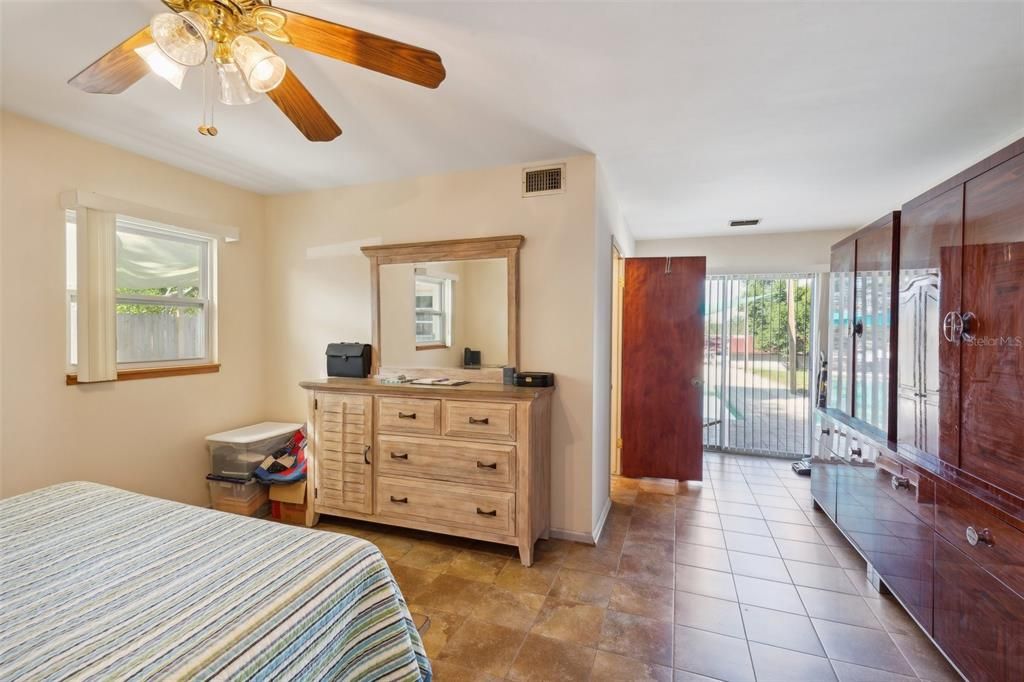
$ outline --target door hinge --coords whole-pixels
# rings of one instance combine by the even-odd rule
[[[318,399],[314,399],[314,410],[315,412],[318,408]]]
[[[623,439],[621,438],[617,438],[616,445],[617,448],[621,449],[623,446]]]
[[[625,288],[625,278],[620,276],[619,281],[619,287],[623,289]]]

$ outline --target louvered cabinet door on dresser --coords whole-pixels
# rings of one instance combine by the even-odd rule
[[[316,459],[314,495],[318,506],[326,509],[371,513],[373,508],[373,470],[371,454],[373,438],[373,397],[364,395],[320,393],[314,397],[314,432]]]

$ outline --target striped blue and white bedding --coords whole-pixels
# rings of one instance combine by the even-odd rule
[[[0,679],[87,679],[430,680],[430,668],[421,641],[395,581],[379,551],[369,542],[348,536],[281,525],[153,498],[92,483],[78,482],[58,485],[0,501]]]

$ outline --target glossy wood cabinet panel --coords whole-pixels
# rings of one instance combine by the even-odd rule
[[[962,310],[965,320],[960,359],[961,421],[960,468],[1008,491],[1024,494],[1024,331],[1024,154],[1009,160],[967,183],[965,189]]]
[[[934,623],[933,638],[971,682],[1010,682],[1024,679],[1024,600],[996,580],[971,558],[937,535],[935,545]]]
[[[936,531],[952,544],[1024,598],[1024,533],[1003,521],[993,514],[975,498],[946,483],[939,483],[936,499]]]
[[[832,248],[831,257],[829,295],[830,299],[828,333],[829,363],[829,374],[828,407],[850,414],[853,408],[852,380],[854,368],[853,335],[855,307],[854,296],[854,281],[856,262],[856,241],[851,241]]]
[[[897,421],[897,440],[900,445],[933,455],[955,466],[959,463],[959,376],[960,346],[943,324],[950,314],[960,311],[962,239],[963,187],[956,187],[925,203],[904,209],[901,216],[899,271],[899,310]]]
[[[854,351],[853,400],[852,415],[885,433],[890,431],[890,373],[893,332],[893,232],[898,229],[899,214],[895,214],[856,240],[855,259],[853,347]]]
[[[850,439],[847,452],[841,455],[842,462],[837,469],[837,524],[853,542],[886,583],[927,631],[932,627],[932,612],[934,488],[931,479],[905,476],[902,465],[873,443],[855,435]]]

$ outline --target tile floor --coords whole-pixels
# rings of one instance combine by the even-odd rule
[[[813,511],[808,479],[791,473],[788,461],[707,453],[705,484],[680,487],[665,481],[613,478],[612,511],[597,547],[555,540],[538,542],[536,565],[522,568],[513,548],[326,517],[319,528],[359,535],[377,544],[388,560],[412,611],[431,617],[424,640],[437,680],[615,680],[807,682],[943,681],[960,679],[895,601],[873,591],[864,578],[865,564],[823,514]]]

